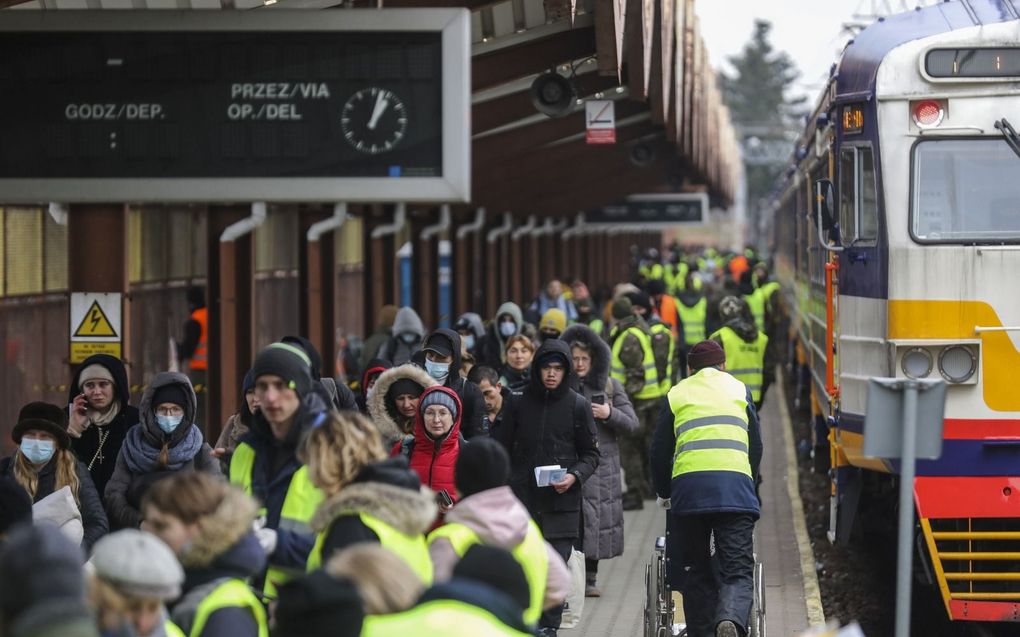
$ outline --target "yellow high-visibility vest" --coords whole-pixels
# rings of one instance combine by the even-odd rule
[[[512,554],[524,571],[530,588],[530,603],[524,614],[525,624],[536,624],[541,615],[547,584],[549,564],[544,538],[535,521],[529,520],[528,531],[523,542],[513,549]],[[475,531],[462,523],[448,523],[434,530],[427,539],[430,545],[438,539],[448,540],[456,554],[461,558],[472,545],[481,543],[481,540]]]
[[[245,608],[251,611],[256,621],[258,628],[258,637],[269,637],[268,623],[264,607],[259,599],[243,581],[232,577],[215,588],[212,593],[200,602],[197,607],[193,623],[189,632],[189,637],[198,637],[202,632],[210,616],[217,610],[222,608],[235,607]]]
[[[667,398],[674,417],[674,430],[676,441],[672,477],[703,471],[731,471],[751,476],[749,445],[746,389],[741,382],[725,372],[709,367],[700,370],[671,389]]]
[[[687,306],[681,302],[677,304],[677,309],[683,329],[685,344],[689,347],[701,341],[705,340],[705,323],[707,315],[707,299],[703,297],[692,307]]]
[[[391,525],[368,513],[351,511],[340,515],[358,516],[361,521],[378,536],[381,546],[392,552],[403,560],[422,581],[425,586],[431,585],[433,580],[433,569],[425,538],[422,534],[409,535],[397,530]],[[307,567],[308,573],[322,566],[322,549],[329,527],[318,534],[315,544],[308,558]]]
[[[761,400],[763,377],[764,357],[769,337],[759,330],[756,340],[751,343],[744,342],[731,327],[723,327],[715,332],[710,338],[714,339],[718,336],[721,340],[726,357],[726,371],[746,385],[751,391],[753,400],[757,403]]]
[[[279,528],[285,530],[312,535],[310,522],[317,508],[323,499],[323,493],[309,480],[307,466],[301,466],[292,476],[281,512]],[[241,487],[248,495],[252,495],[252,474],[256,457],[255,450],[248,444],[243,442],[238,445],[231,459],[230,470],[230,482]],[[302,572],[270,565],[267,571],[263,592],[268,598],[275,598],[278,586],[301,574]]]
[[[610,375],[626,386],[626,369],[620,360],[619,356],[624,340],[628,334],[632,334],[639,340],[643,354],[644,385],[640,391],[632,398],[636,400],[654,399],[662,396],[653,352],[651,346],[651,340],[649,335],[636,326],[630,326],[614,341],[612,351]]]

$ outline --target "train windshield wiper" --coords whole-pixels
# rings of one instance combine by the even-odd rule
[[[994,127],[1002,133],[1006,143],[1019,158],[1020,156],[1020,136],[1006,119],[1003,118],[994,122]]]

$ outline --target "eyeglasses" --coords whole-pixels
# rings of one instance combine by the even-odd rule
[[[176,407],[161,407],[157,408],[156,413],[157,415],[168,416],[183,416],[184,412],[182,408],[174,406]]]

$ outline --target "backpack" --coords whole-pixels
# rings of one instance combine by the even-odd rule
[[[650,326],[651,347],[655,363],[658,376],[660,382],[672,379],[672,362],[674,346],[672,334],[668,325],[660,322],[656,322]]]

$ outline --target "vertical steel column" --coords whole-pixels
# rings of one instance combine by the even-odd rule
[[[410,241],[413,247],[413,276],[414,302],[415,308],[424,323],[427,330],[434,329],[437,324],[436,297],[436,277],[437,269],[436,265],[437,243],[434,238],[423,238],[423,230],[430,225],[434,217],[435,208],[427,208],[411,219],[411,226]]]
[[[112,204],[73,205],[68,206],[67,233],[73,240],[68,241],[68,292],[98,292],[122,294],[121,337],[122,346],[121,357],[128,369],[130,382],[131,361],[130,342],[130,294],[128,274],[128,218],[126,205]],[[134,382],[139,384],[143,379],[135,377]],[[96,250],[95,246],[102,246],[102,250]]]
[[[209,206],[207,225],[207,260],[208,348],[209,355],[206,438],[215,441],[224,422],[236,412],[243,375],[251,367],[254,330],[254,259],[253,238],[250,233],[231,242],[221,243],[220,238],[225,228],[250,215],[250,207],[243,205]]]

